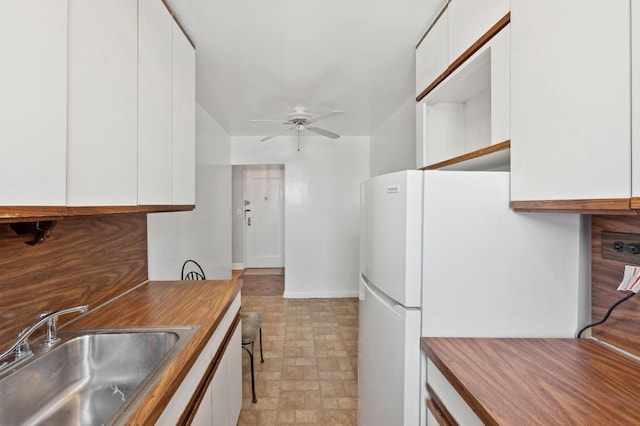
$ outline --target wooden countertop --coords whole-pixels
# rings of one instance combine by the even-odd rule
[[[128,420],[128,424],[152,424],[158,418],[203,349],[241,288],[241,283],[235,275],[232,280],[212,281],[147,281],[107,304],[92,309],[85,315],[68,324],[65,328],[151,327],[162,326],[197,325],[199,328],[181,352],[177,355],[151,390],[144,398],[136,411]]]
[[[570,339],[422,338],[421,343],[423,350],[484,423],[494,425],[557,424],[601,425],[608,424],[640,425],[640,410],[636,403],[640,390],[640,363],[592,340]]]

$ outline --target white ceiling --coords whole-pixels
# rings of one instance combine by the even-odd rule
[[[415,44],[444,1],[437,0],[167,0],[175,15],[186,29],[197,48],[197,101],[233,136],[267,135],[280,129],[279,124],[249,123],[249,119],[285,119],[295,106],[305,106],[313,116],[333,110],[345,110],[344,116],[327,119],[317,125],[344,135],[368,135],[415,92],[414,61]]]

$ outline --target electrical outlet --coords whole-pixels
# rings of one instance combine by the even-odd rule
[[[628,264],[640,265],[640,234],[634,234],[603,231],[601,237],[601,254],[602,258],[624,262]]]

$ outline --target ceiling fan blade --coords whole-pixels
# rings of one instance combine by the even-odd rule
[[[260,119],[253,119],[248,121],[253,122],[266,122],[283,124],[287,125],[289,124],[293,124],[289,121],[281,120]]]
[[[259,140],[261,142],[263,142],[290,131],[294,127],[288,127],[282,130],[265,137]]]
[[[344,112],[342,111],[332,111],[326,113],[311,117],[305,121],[305,124],[310,124],[320,120],[344,114]]]
[[[311,127],[306,127],[306,129],[310,131],[327,137],[332,139],[336,139],[340,137],[341,136],[337,134],[327,130],[321,128]]]

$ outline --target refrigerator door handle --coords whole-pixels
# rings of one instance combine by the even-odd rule
[[[361,277],[364,286],[369,290],[371,294],[375,297],[382,303],[386,305],[397,313],[403,317],[406,317],[408,313],[413,312],[420,312],[420,308],[412,308],[406,307],[402,305],[384,293],[373,284],[362,274]]]

